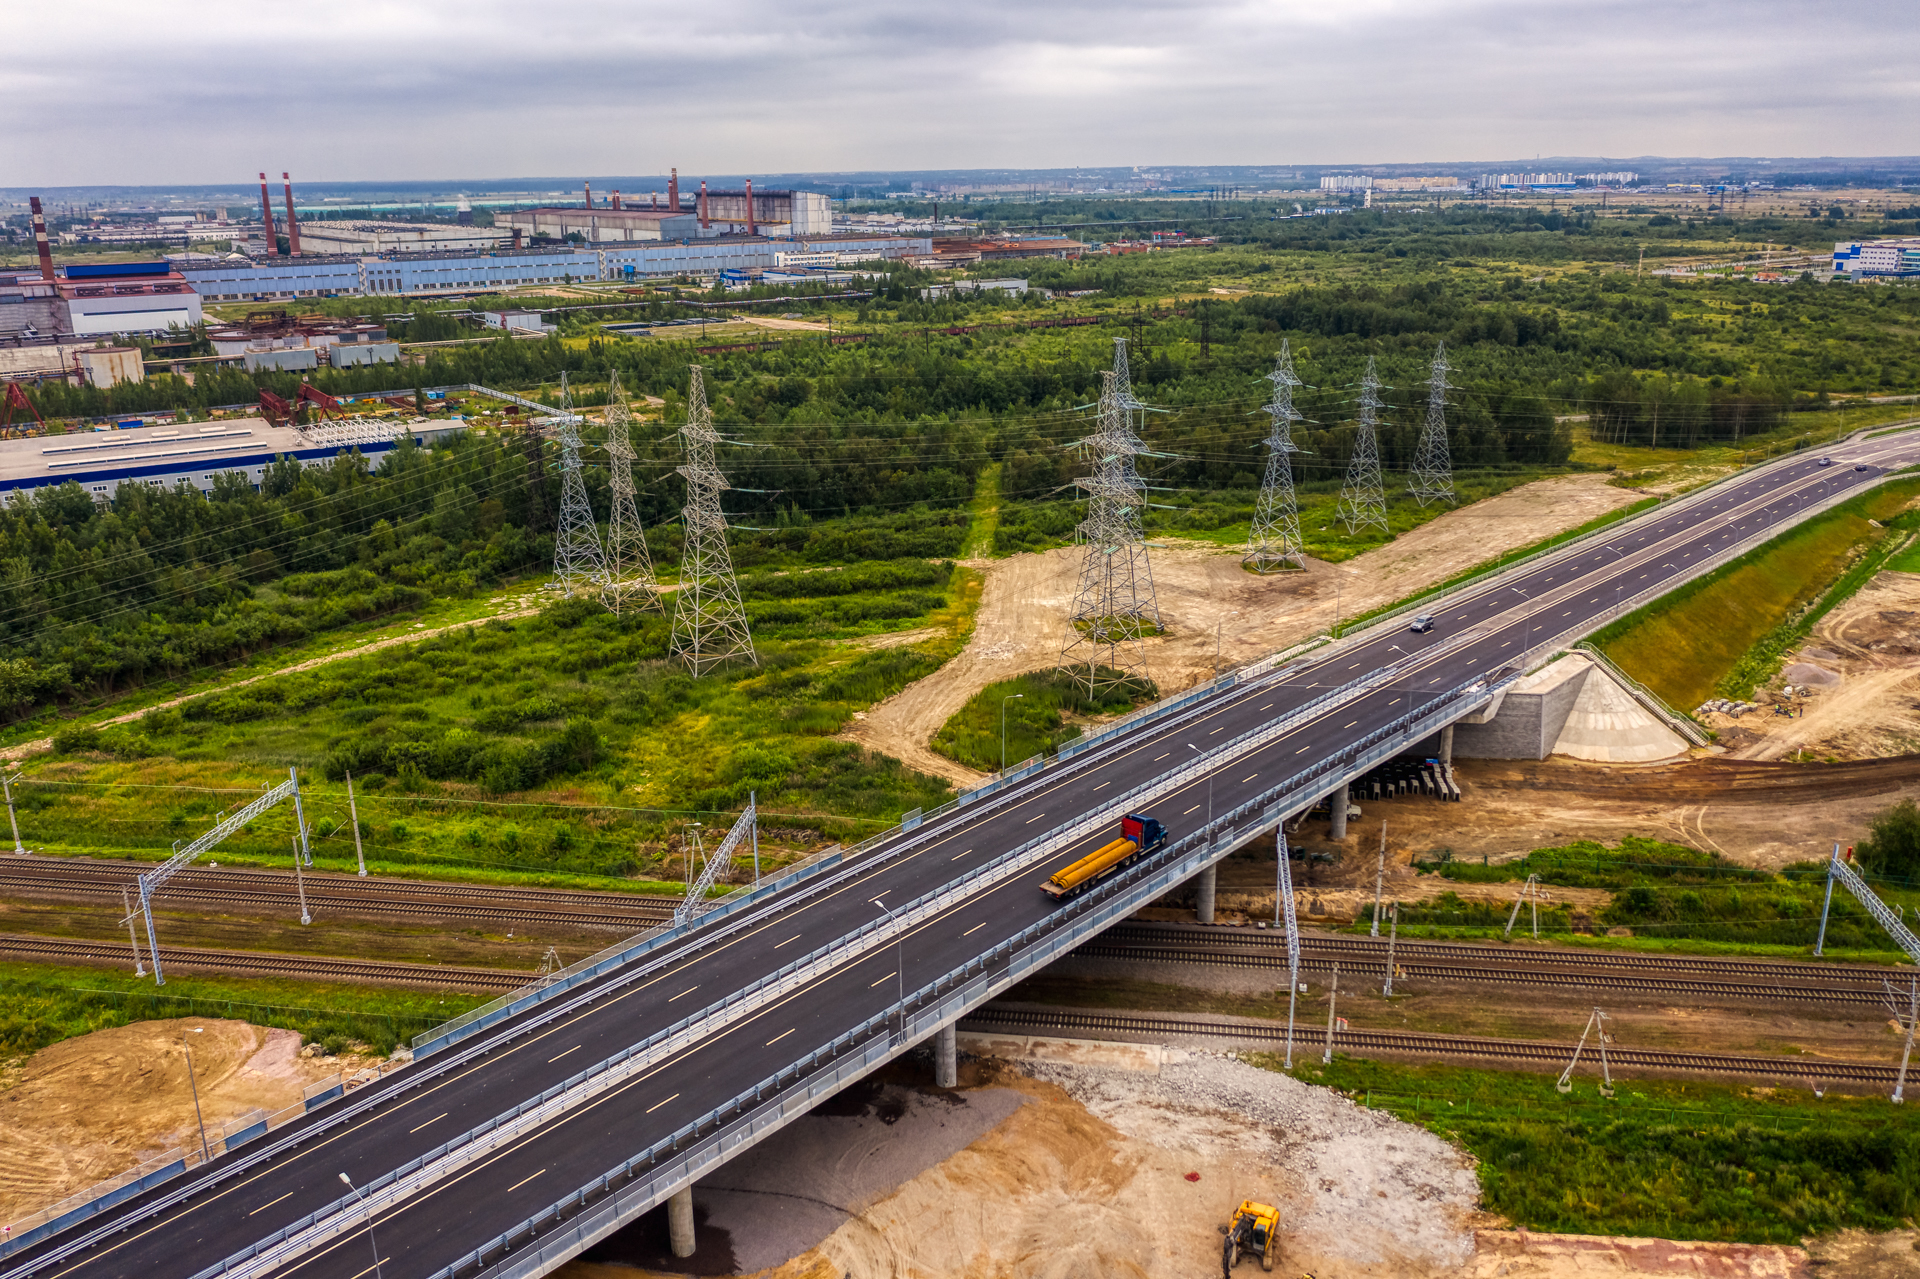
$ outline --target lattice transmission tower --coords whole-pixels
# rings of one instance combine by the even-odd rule
[[[1273,372],[1266,378],[1274,384],[1274,399],[1266,408],[1272,417],[1272,427],[1266,443],[1269,453],[1264,480],[1253,519],[1243,565],[1259,574],[1290,568],[1305,569],[1306,559],[1300,527],[1290,455],[1301,451],[1291,440],[1292,423],[1303,419],[1293,405],[1294,388],[1303,384],[1294,372],[1289,343],[1284,340]]]
[[[548,588],[566,597],[593,591],[605,581],[606,567],[596,521],[586,492],[581,457],[580,418],[574,411],[564,371],[561,380],[561,405],[556,430],[561,447],[560,469],[562,482],[561,506],[556,528],[554,576]]]
[[[1345,524],[1350,536],[1361,528],[1376,527],[1383,533],[1389,531],[1379,458],[1377,431],[1377,411],[1383,405],[1378,393],[1380,386],[1373,357],[1369,357],[1366,373],[1362,381],[1357,428],[1347,474],[1334,518]]]
[[[1092,696],[1146,674],[1139,642],[1146,629],[1158,629],[1161,623],[1142,524],[1145,485],[1137,473],[1135,457],[1146,450],[1134,423],[1145,406],[1133,396],[1129,380],[1124,339],[1117,339],[1114,370],[1103,373],[1096,432],[1081,443],[1091,462],[1091,474],[1075,482],[1087,493],[1088,511],[1077,532],[1085,548],[1082,570],[1062,650],[1062,664]]]
[[[603,603],[616,615],[630,609],[662,609],[654,569],[637,510],[632,473],[635,456],[630,437],[631,413],[629,402],[616,369],[610,380],[607,420],[612,493],[609,525],[605,547],[605,578],[602,590]]]
[[[676,592],[670,652],[698,676],[727,660],[742,656],[757,666],[758,662],[726,539],[727,523],[720,496],[731,487],[717,466],[714,449],[719,440],[706,399],[700,366],[691,366],[687,422],[681,432],[686,463],[676,469],[686,480],[687,496],[683,514],[685,542],[680,589]]]
[[[1427,414],[1413,464],[1409,490],[1423,508],[1432,501],[1458,502],[1451,471],[1451,462],[1444,411],[1446,390],[1451,389],[1445,378],[1449,368],[1442,343],[1437,348],[1430,372]]]

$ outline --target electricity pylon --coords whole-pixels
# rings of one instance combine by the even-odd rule
[[[1129,384],[1124,339],[1116,339],[1115,369],[1103,373],[1096,432],[1081,443],[1092,463],[1090,476],[1075,482],[1087,492],[1088,512],[1078,531],[1085,548],[1082,571],[1062,650],[1062,664],[1092,696],[1145,673],[1139,641],[1147,628],[1159,629],[1160,619],[1141,519],[1145,487],[1137,473],[1135,456],[1146,449],[1134,426],[1135,416],[1146,408],[1133,395]]]
[[[564,596],[586,593],[605,581],[606,567],[597,527],[584,484],[578,416],[574,411],[564,371],[561,380],[561,403],[557,429],[561,450],[562,497],[555,538],[554,577],[548,588]]]
[[[1445,378],[1449,368],[1442,343],[1437,347],[1430,374],[1427,414],[1413,464],[1409,490],[1423,508],[1432,501],[1458,502],[1451,471],[1450,451],[1444,414],[1445,403],[1444,392],[1450,388]]]
[[[731,487],[716,465],[714,447],[719,440],[705,396],[701,368],[691,366],[687,422],[681,432],[686,462],[676,470],[687,480],[687,498],[683,513],[685,540],[680,589],[676,593],[670,652],[697,676],[738,655],[758,665],[758,661],[726,540],[727,521],[721,506],[721,494]]]
[[[1345,482],[1334,518],[1345,524],[1350,536],[1361,528],[1376,527],[1384,534],[1389,529],[1379,459],[1377,432],[1377,410],[1383,405],[1378,394],[1379,386],[1374,357],[1370,357],[1362,384],[1357,429]]]
[[[1290,456],[1301,451],[1291,440],[1292,423],[1303,419],[1293,404],[1294,387],[1303,385],[1294,372],[1289,343],[1284,340],[1273,372],[1266,378],[1274,384],[1274,399],[1266,408],[1272,416],[1272,427],[1266,443],[1269,453],[1264,479],[1252,523],[1243,565],[1259,574],[1290,568],[1305,569],[1306,559],[1298,518],[1297,502]]]
[[[628,399],[616,370],[610,377],[607,450],[610,458],[612,499],[605,551],[606,573],[602,591],[603,602],[616,615],[629,608],[662,610],[654,569],[637,511],[632,474],[635,456],[630,439],[631,412]]]

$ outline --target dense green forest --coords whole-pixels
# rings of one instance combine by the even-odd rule
[[[1245,520],[1262,472],[1272,358],[1289,341],[1302,379],[1295,469],[1304,499],[1332,494],[1348,462],[1358,379],[1373,357],[1385,383],[1380,453],[1389,473],[1407,467],[1426,408],[1428,361],[1443,342],[1451,365],[1446,407],[1457,473],[1480,494],[1571,463],[1574,418],[1587,417],[1595,441],[1685,447],[1740,443],[1833,392],[1910,391],[1920,384],[1920,293],[1913,289],[1642,278],[1589,266],[1550,270],[1520,264],[1605,259],[1593,246],[1617,238],[1664,253],[1699,250],[1692,237],[1775,234],[1772,225],[1653,226],[1654,221],[1468,209],[1429,214],[1359,210],[1342,218],[1220,224],[1243,243],[1149,254],[1020,264],[1033,285],[1093,295],[1014,301],[992,294],[921,300],[929,274],[903,267],[870,279],[870,299],[793,302],[860,341],[792,340],[696,352],[690,342],[606,333],[606,319],[686,316],[702,290],[662,290],[628,310],[557,314],[560,332],[543,341],[499,340],[425,349],[416,367],[319,370],[314,382],[335,394],[474,382],[553,399],[564,372],[588,405],[604,402],[608,377],[666,401],[660,420],[641,423],[636,472],[642,516],[664,573],[678,564],[679,440],[690,362],[700,361],[723,434],[738,561],[747,570],[956,555],[980,469],[1002,463],[998,552],[1040,548],[1070,536],[1077,514],[1067,491],[1114,338],[1128,339],[1135,392],[1157,409],[1144,419],[1158,501],[1149,526],[1204,534]],[[431,450],[403,448],[373,464],[350,454],[321,469],[277,464],[260,490],[231,481],[202,496],[128,488],[102,508],[73,486],[12,496],[0,516],[0,713],[12,717],[75,695],[96,696],[541,569],[558,485],[552,450],[493,433]],[[46,413],[85,413],[249,402],[263,386],[291,395],[298,375],[221,369],[188,382],[168,375],[113,389],[46,387],[34,393]],[[416,303],[395,333],[419,341],[463,333],[462,322]],[[604,520],[607,476],[590,430],[589,494]],[[1030,320],[1074,316],[1098,321],[1078,328],[1029,328]]]

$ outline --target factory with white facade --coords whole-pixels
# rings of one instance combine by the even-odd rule
[[[1862,279],[1873,278],[1907,278],[1920,277],[1920,237],[1867,242],[1836,242],[1833,254],[1833,271],[1836,278]]]

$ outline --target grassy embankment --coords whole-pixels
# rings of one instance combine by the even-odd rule
[[[1612,849],[1591,841],[1535,850],[1522,858],[1493,865],[1455,861],[1442,849],[1440,859],[1418,863],[1420,868],[1462,884],[1518,883],[1535,874],[1546,885],[1601,889],[1613,894],[1607,904],[1590,914],[1561,902],[1539,910],[1540,934],[1558,942],[1653,951],[1758,954],[1805,958],[1817,938],[1825,886],[1823,868],[1812,862],[1776,874],[1731,863],[1718,855],[1652,839],[1629,837]],[[1410,938],[1501,938],[1512,906],[1464,899],[1450,892],[1420,902],[1399,904],[1400,933]],[[1846,893],[1837,893],[1831,907],[1825,953],[1834,958],[1898,964],[1905,959],[1876,924]],[[1920,886],[1877,880],[1874,886],[1884,900],[1909,910],[1920,905]],[[1532,937],[1532,907],[1522,906],[1513,935]],[[1630,938],[1590,936],[1612,928],[1631,929]],[[1352,927],[1364,929],[1372,919],[1370,902]]]
[[[23,835],[49,852],[154,859],[290,764],[302,767],[318,863],[333,870],[354,864],[343,774],[355,773],[366,856],[380,871],[599,888],[609,876],[641,890],[674,890],[685,822],[727,820],[756,792],[763,811],[762,864],[879,829],[907,809],[942,803],[947,786],[833,737],[852,715],[935,669],[963,646],[978,606],[981,575],[953,564],[897,559],[843,569],[757,573],[746,584],[761,666],[733,665],[695,679],[667,660],[668,620],[654,613],[616,618],[584,600],[550,607],[536,617],[463,628],[430,640],[203,698],[107,731],[61,733],[63,753],[32,762],[21,796]],[[284,865],[292,816],[275,811],[225,843],[214,857],[229,864]],[[912,643],[878,646],[900,630],[920,635]]]
[[[1724,695],[1750,696],[1751,686],[1770,678],[1781,652],[1825,610],[1843,599],[1830,591],[1835,584],[1859,586],[1848,572],[1857,559],[1888,536],[1902,536],[1915,517],[1899,513],[1920,490],[1920,480],[1892,482],[1793,528],[1708,575],[1682,587],[1595,634],[1594,642],[1615,662],[1674,707],[1687,710],[1712,696],[1737,674],[1744,687],[1727,690]],[[1874,521],[1895,523],[1895,534],[1874,526]]]
[[[332,1053],[356,1042],[386,1054],[418,1033],[486,1001],[490,997],[463,992],[423,992],[299,981],[291,979],[170,977],[165,988],[156,988],[152,979],[96,969],[0,962],[0,1057],[20,1057],[63,1039],[140,1020],[198,1016],[242,1019],[259,1025],[294,1029]]]
[[[1025,674],[990,684],[978,692],[943,725],[930,744],[933,750],[969,767],[990,773],[1002,769],[1002,716],[1004,712],[1004,763],[1017,764],[1037,754],[1052,754],[1083,731],[1068,716],[1118,715],[1156,699],[1159,694],[1150,680],[1129,681],[1097,698],[1090,697],[1069,671],[1059,668]]]
[[[1474,1154],[1486,1209],[1530,1230],[1782,1244],[1846,1228],[1893,1230],[1920,1212],[1920,1116],[1880,1099],[1660,1080],[1618,1080],[1615,1100],[1599,1098],[1593,1074],[1583,1065],[1570,1095],[1558,1095],[1551,1076],[1436,1066],[1391,1065],[1337,1056],[1330,1066],[1296,1064],[1295,1076],[1340,1090],[1364,1105],[1391,1111]],[[1246,1060],[1278,1072],[1278,1057],[1252,1053]]]

